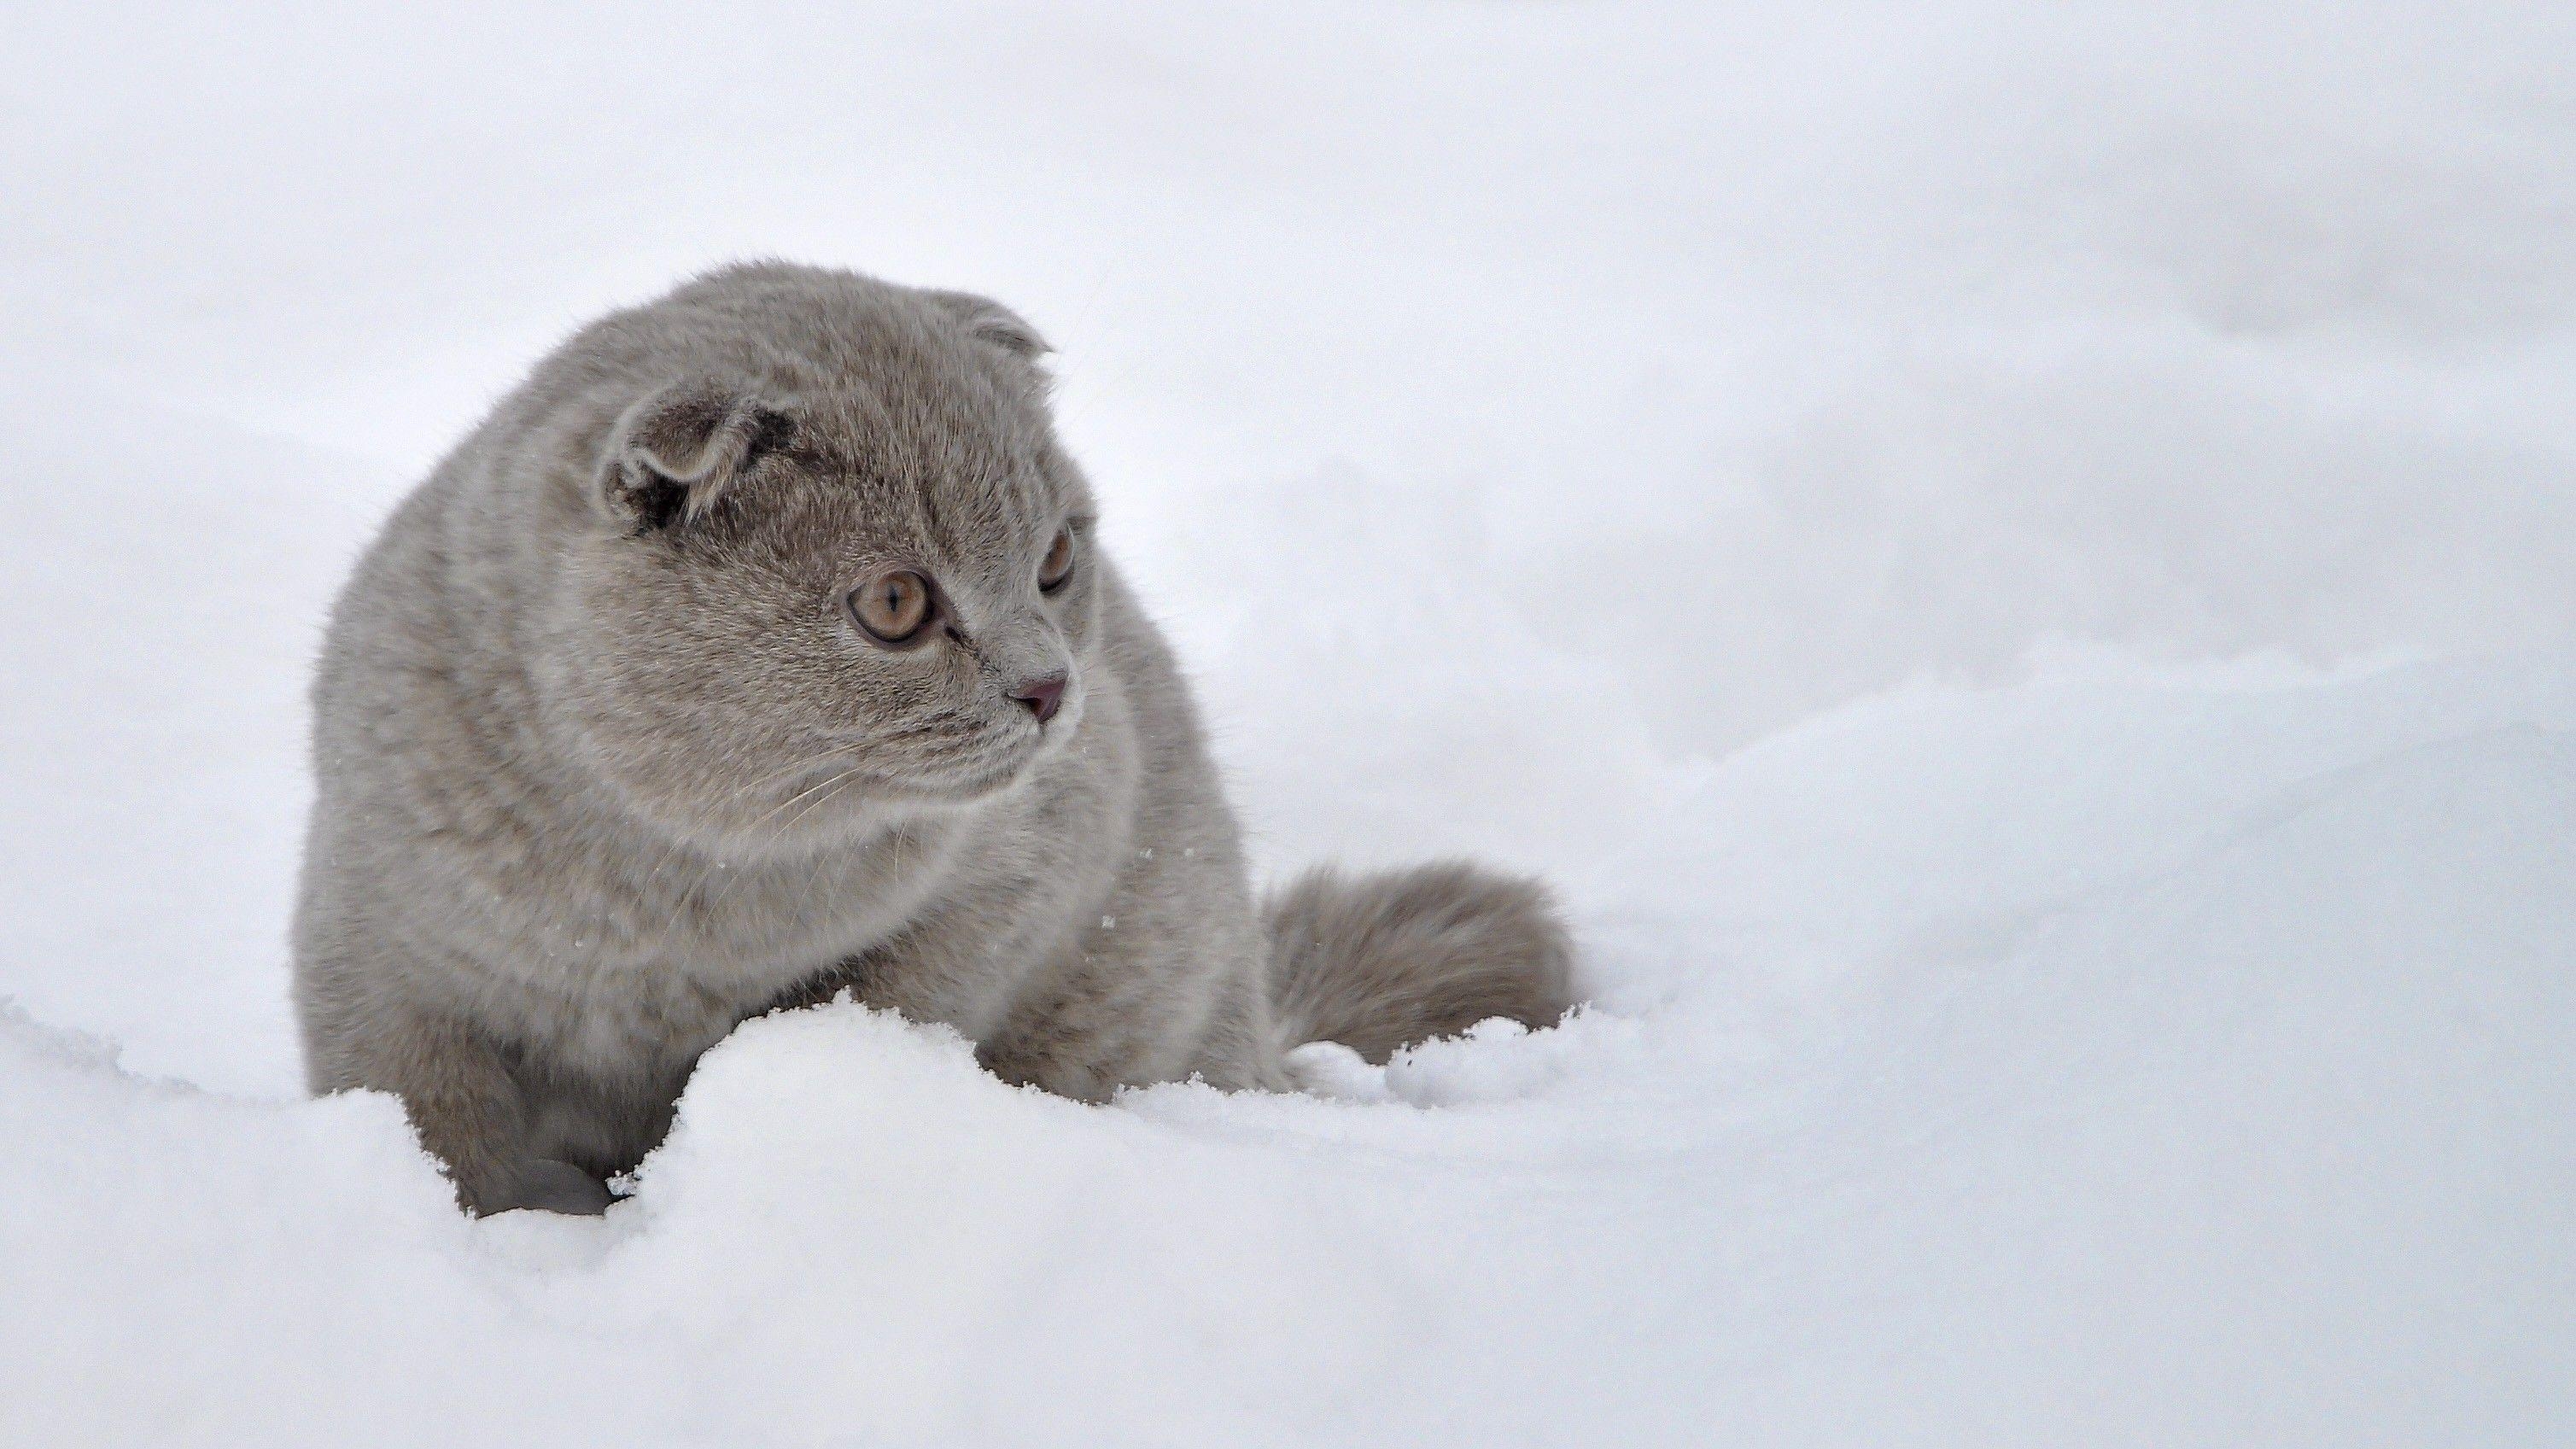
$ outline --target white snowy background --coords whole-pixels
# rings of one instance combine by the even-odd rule
[[[1809,5],[1323,0],[1224,5],[147,7],[25,1],[0,8],[0,1229],[0,1441],[13,1445],[2538,1445],[2576,1441],[2576,13],[2567,4]],[[723,259],[771,253],[995,293],[1058,344],[1064,428],[1105,495],[1107,536],[1193,664],[1262,867],[1469,851],[1549,875],[1574,911],[1593,1009],[1559,1030],[1437,1044],[1328,1100],[1158,1088],[1094,1109],[1004,1088],[955,1039],[849,1008],[755,1022],[709,1056],[634,1198],[600,1221],[461,1218],[387,1098],[301,1101],[282,942],[304,799],[301,686],[329,594],[377,518],[539,351],[584,318]]]

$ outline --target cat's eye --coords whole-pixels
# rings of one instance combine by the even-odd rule
[[[1043,591],[1053,592],[1061,588],[1070,578],[1075,563],[1075,539],[1070,528],[1059,530],[1041,562],[1039,573],[1039,585]]]
[[[859,588],[850,596],[850,607],[859,624],[871,635],[887,644],[905,644],[919,635],[932,613],[932,594],[928,579],[912,570],[895,570],[879,576]]]

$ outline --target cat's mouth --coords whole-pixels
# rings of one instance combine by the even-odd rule
[[[979,734],[972,745],[936,761],[917,761],[911,769],[879,775],[876,793],[968,804],[999,794],[1023,782],[1042,761],[1064,748],[1080,719],[1079,701],[1069,697],[1051,720],[1043,726],[1026,719]]]
[[[873,802],[970,804],[1007,790],[1024,780],[1039,763],[1064,747],[1082,721],[1082,697],[1069,690],[1050,719],[1042,724],[1025,713],[993,720],[977,728],[938,734],[903,732],[900,753],[886,748],[895,741],[880,739],[851,745],[765,792],[758,823],[784,836],[839,820]]]
[[[1020,782],[1043,760],[1061,750],[1080,722],[1079,699],[1068,698],[1052,720],[1041,726],[1033,720],[1019,722],[974,759],[962,761],[952,770],[941,772],[960,799],[976,799],[1003,791]]]

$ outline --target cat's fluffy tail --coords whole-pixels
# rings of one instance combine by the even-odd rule
[[[1355,876],[1330,868],[1313,869],[1270,897],[1264,907],[1272,944],[1272,997],[1285,1048],[1320,1040],[1343,1043],[1371,1062],[1382,1063],[1401,1045],[1460,1032],[1489,1017],[1506,1017],[1535,1027],[1552,1025],[1573,1005],[1570,940],[1548,893],[1538,884],[1454,861]]]

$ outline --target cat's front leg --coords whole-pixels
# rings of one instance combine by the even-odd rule
[[[316,1091],[375,1088],[398,1096],[422,1145],[444,1165],[462,1207],[478,1216],[524,1208],[574,1214],[599,1214],[613,1199],[603,1181],[573,1162],[539,1155],[529,1137],[533,1114],[505,1049],[477,1027],[435,1010],[372,1002],[361,1021],[318,1022],[313,1054]]]
[[[476,1209],[485,1213],[521,1209],[544,1211],[570,1215],[600,1215],[615,1199],[603,1181],[572,1162],[551,1158],[529,1158],[518,1164],[512,1183],[496,1197],[503,1205]]]

